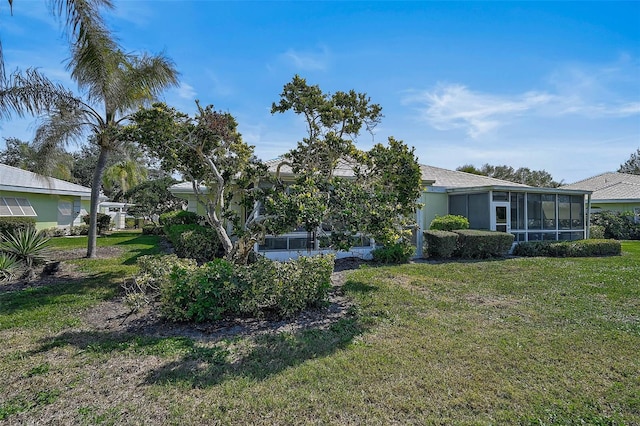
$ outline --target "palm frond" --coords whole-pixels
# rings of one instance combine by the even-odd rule
[[[0,118],[8,118],[13,114],[22,117],[26,115],[39,115],[62,109],[68,110],[78,108],[82,102],[69,90],[60,84],[54,83],[36,69],[30,68],[24,72],[16,71],[0,86]]]

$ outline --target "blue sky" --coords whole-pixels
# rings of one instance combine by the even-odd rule
[[[373,136],[363,133],[357,143],[363,150],[392,136],[414,147],[421,163],[452,169],[467,163],[479,166],[485,163],[548,170],[556,180],[569,183],[618,168],[640,145],[640,2],[339,2],[248,2],[144,0],[115,0],[116,9],[107,19],[126,51],[164,52],[174,60],[180,73],[181,87],[165,92],[163,101],[183,111],[193,113],[196,99],[236,115],[244,139],[255,146],[258,157],[269,160],[291,149],[306,133],[301,119],[292,114],[272,116],[269,111],[287,82],[297,73],[327,92],[354,90],[367,93],[373,102],[381,104],[385,117]],[[38,67],[53,79],[74,88],[63,65],[69,51],[59,27],[49,14],[44,0],[16,0],[12,17],[5,1],[0,4],[0,33],[8,72],[17,68]],[[0,122],[0,136],[31,140],[35,129],[34,119]]]

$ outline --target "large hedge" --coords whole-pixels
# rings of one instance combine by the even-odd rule
[[[159,283],[159,290],[162,314],[167,318],[176,321],[190,321],[197,322],[217,320],[227,316],[239,315],[257,317],[269,316],[282,317],[289,317],[311,306],[317,306],[326,302],[331,283],[330,279],[335,259],[333,255],[328,256],[302,257],[297,260],[286,262],[277,262],[261,257],[255,263],[248,265],[235,265],[223,259],[217,259],[199,266],[192,264],[173,264],[171,272],[160,277],[153,276],[153,281]],[[141,268],[141,275],[150,276],[147,270],[150,266],[148,260],[145,269]]]
[[[423,232],[424,238],[424,245],[423,252],[426,257],[431,257],[444,259],[452,257],[457,249],[458,236],[459,235],[453,232],[438,230],[429,230]]]
[[[621,245],[620,241],[609,239],[587,239],[589,240],[565,241],[546,241],[524,242],[519,243],[515,248],[513,254],[517,256],[530,257],[544,256],[549,257],[587,257],[596,256],[621,255]]]
[[[512,246],[515,235],[508,233],[493,231],[469,230],[456,230],[452,232],[458,233],[458,246],[456,252],[457,257],[469,259],[477,259],[497,257],[503,257],[508,253]]]
[[[591,215],[590,225],[593,227],[594,225],[603,229],[602,237],[607,239],[626,240],[636,240],[640,239],[640,223],[635,223],[635,215],[631,212],[622,212],[602,211]]]

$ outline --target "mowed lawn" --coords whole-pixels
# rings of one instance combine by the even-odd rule
[[[581,259],[518,258],[494,261],[423,263],[384,267],[367,266],[350,274],[342,290],[354,302],[349,315],[322,328],[271,334],[228,336],[223,339],[199,341],[186,336],[154,337],[100,330],[86,320],[101,302],[118,297],[122,280],[135,272],[135,256],[156,252],[157,237],[120,233],[100,240],[100,244],[118,247],[114,259],[70,260],[89,274],[89,278],[51,286],[8,292],[0,290],[0,423],[17,424],[395,424],[640,425],[640,242],[623,242],[623,256]],[[55,243],[60,249],[84,246],[86,239],[59,239]]]

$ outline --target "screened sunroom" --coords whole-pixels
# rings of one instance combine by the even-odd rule
[[[512,233],[516,241],[575,240],[588,238],[589,191],[569,191],[552,188],[492,187],[491,188],[455,189],[449,191],[449,213],[468,217],[471,229],[487,229]]]

